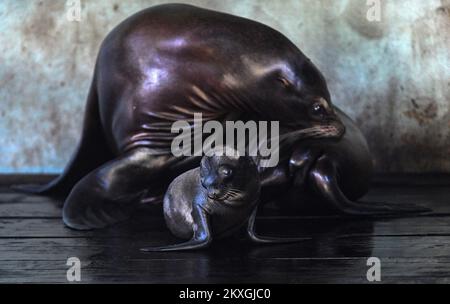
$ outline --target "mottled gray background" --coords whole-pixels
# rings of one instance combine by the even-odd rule
[[[450,0],[430,0],[382,1],[381,22],[369,22],[366,17],[368,7],[365,0],[286,0],[282,1],[264,0],[254,1],[236,0],[218,1],[199,0],[195,1],[182,1],[255,19],[276,28],[297,44],[316,64],[326,77],[335,103],[343,108],[361,127],[369,141],[379,172],[450,172],[450,54]],[[101,40],[115,25],[128,16],[144,8],[164,1],[111,1],[107,0],[93,1],[82,0],[82,22],[69,22],[66,17],[66,0],[1,0],[0,8],[0,173],[31,172],[60,172],[76,145],[80,129],[84,106],[96,54]]]

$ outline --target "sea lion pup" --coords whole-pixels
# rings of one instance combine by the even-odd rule
[[[306,240],[297,238],[273,238],[257,236],[254,230],[254,225],[261,186],[256,164],[251,157],[241,156],[233,156],[204,156],[199,167],[188,171],[177,177],[170,185],[164,197],[164,216],[168,227],[175,236],[190,240],[183,243],[161,247],[142,248],[143,251],[171,251],[201,249],[209,246],[213,239],[225,237],[231,235],[247,223],[246,232],[249,239],[255,242],[270,243],[292,242]]]

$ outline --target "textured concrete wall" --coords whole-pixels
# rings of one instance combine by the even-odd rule
[[[368,139],[379,171],[388,172],[409,172],[450,171],[450,0],[429,0],[381,1],[381,21],[369,22],[366,17],[368,8],[366,0],[288,0],[282,1],[262,0],[256,1],[230,0],[224,1],[199,0],[195,1],[182,1],[255,19],[278,29],[300,47],[322,71],[327,79],[334,101],[358,122]],[[96,54],[101,40],[119,22],[136,11],[164,1],[94,1],[82,0],[81,22],[69,22],[66,17],[66,0],[1,0],[0,8],[0,172],[58,172],[64,166],[76,144],[80,129],[83,110]]]

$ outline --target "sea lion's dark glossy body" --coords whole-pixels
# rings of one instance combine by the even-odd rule
[[[164,214],[167,226],[173,234],[180,238],[190,240],[183,243],[161,247],[145,248],[144,251],[167,251],[201,249],[207,247],[213,239],[223,238],[233,234],[246,224],[246,235],[252,241],[262,243],[281,243],[299,241],[305,239],[259,237],[254,230],[254,224],[257,206],[259,202],[261,185],[256,165],[250,157],[216,156],[208,157],[202,157],[201,167],[187,171],[176,178],[170,185],[164,197]]]
[[[81,229],[101,228],[128,218],[140,201],[159,201],[173,178],[199,165],[200,157],[174,157],[170,152],[170,143],[176,135],[170,132],[172,123],[177,120],[192,121],[193,113],[203,113],[203,120],[278,120],[282,134],[300,130],[315,130],[315,138],[340,138],[345,129],[333,110],[325,80],[308,58],[282,34],[260,23],[230,15],[185,5],[172,4],[153,7],[135,14],[116,27],[105,39],[100,49],[88,98],[81,140],[77,150],[61,176],[46,186],[24,189],[41,194],[70,193],[65,202],[63,212],[63,220],[70,228]],[[293,150],[287,149],[283,155],[289,157]],[[368,168],[361,167],[361,172],[366,175]]]

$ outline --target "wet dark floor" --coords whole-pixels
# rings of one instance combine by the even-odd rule
[[[60,217],[60,202],[43,197],[21,194],[9,190],[6,184],[30,179],[15,176],[9,179],[2,176],[0,191],[0,282],[30,282],[67,283],[66,271],[70,268],[66,264],[68,257],[78,257],[81,262],[81,283],[115,282],[132,283],[352,283],[368,283],[366,276],[368,269],[367,260],[370,256],[380,258],[381,283],[450,283],[450,177],[434,178],[419,176],[404,176],[378,180],[365,200],[413,203],[432,208],[432,212],[423,215],[400,218],[361,219],[332,217],[278,216],[267,214],[258,218],[256,230],[267,235],[290,236],[310,236],[310,240],[295,244],[256,246],[241,240],[233,239],[217,242],[209,250],[194,252],[162,253],[143,253],[138,250],[143,246],[167,244],[177,241],[166,229],[159,209],[149,210],[128,222],[109,229],[93,232],[78,232],[64,227]]]

